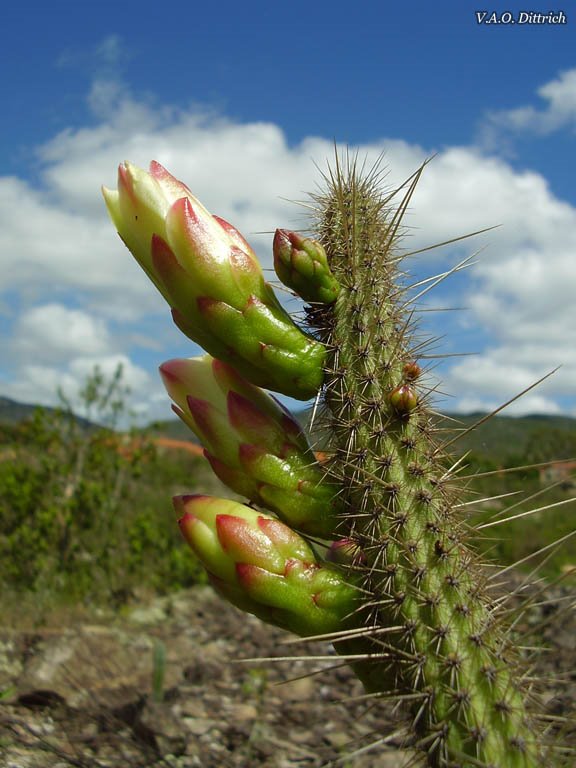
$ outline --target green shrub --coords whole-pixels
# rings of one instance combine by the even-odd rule
[[[159,462],[154,441],[143,431],[118,432],[114,428],[125,415],[125,390],[120,368],[110,382],[96,369],[81,392],[84,408],[104,426],[76,418],[65,397],[59,409],[38,408],[31,419],[2,432],[0,471],[0,583],[5,591],[50,591],[55,599],[105,601],[121,595],[127,598],[137,590],[167,591],[189,585],[205,578],[180,539],[168,498],[182,486],[194,486],[196,474],[201,480],[203,460],[192,456],[165,457]]]

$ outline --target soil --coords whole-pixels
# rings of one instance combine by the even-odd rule
[[[224,604],[209,588],[200,587],[168,597],[158,598],[124,611],[122,616],[102,616],[63,627],[48,625],[36,629],[0,628],[0,768],[142,768],[166,766],[172,768],[318,768],[326,766],[349,768],[403,768],[411,758],[393,734],[397,726],[392,704],[365,698],[359,683],[326,643],[286,643],[296,639]],[[546,680],[542,693],[548,712],[555,718],[574,718],[576,695],[576,620],[568,588],[549,588],[535,600],[540,604],[520,629],[546,622],[540,633],[550,649],[539,657],[536,672]],[[568,728],[565,741],[575,744],[575,729]],[[289,657],[284,662],[262,660],[271,657]]]

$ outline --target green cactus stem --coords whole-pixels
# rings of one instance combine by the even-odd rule
[[[335,303],[309,308],[309,322],[328,349],[323,396],[328,413],[332,474],[340,482],[346,508],[348,549],[354,551],[353,543],[363,554],[364,564],[356,557],[354,573],[363,573],[363,587],[370,595],[371,610],[365,621],[374,628],[374,639],[357,642],[352,638],[337,647],[342,652],[378,652],[388,658],[360,663],[354,667],[370,692],[393,692],[410,703],[412,746],[423,753],[430,768],[533,768],[544,765],[538,731],[528,712],[528,693],[522,681],[522,670],[486,585],[487,577],[466,543],[466,530],[457,513],[447,462],[437,441],[416,357],[418,351],[400,282],[400,222],[422,170],[413,176],[397,209],[379,188],[376,173],[362,178],[352,162],[346,167],[337,164],[324,195],[318,196],[318,235],[340,290]],[[378,629],[396,628],[387,634],[385,644],[378,640]]]

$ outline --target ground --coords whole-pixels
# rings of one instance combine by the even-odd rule
[[[224,604],[208,587],[200,587],[171,596],[152,599],[124,610],[120,616],[103,613],[58,627],[53,621],[36,628],[0,628],[0,765],[4,768],[147,768],[151,766],[179,768],[314,768],[329,766],[348,768],[401,768],[409,757],[393,740],[365,751],[368,746],[394,732],[394,715],[390,705],[365,699],[359,683],[326,644],[286,644],[294,638]],[[557,619],[541,631],[551,650],[541,657],[538,672],[549,677],[542,696],[552,717],[573,716],[576,697],[575,647],[576,621],[569,589],[557,587],[534,599],[562,598],[557,608],[539,604],[528,624]],[[272,663],[252,658],[290,656],[290,660]],[[303,653],[322,658],[305,661],[293,657]]]

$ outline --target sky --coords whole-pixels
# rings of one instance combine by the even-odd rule
[[[201,353],[172,325],[168,309],[118,238],[104,207],[100,186],[115,187],[118,164],[126,159],[144,168],[154,158],[183,180],[210,210],[232,222],[249,239],[272,282],[271,240],[275,227],[303,228],[301,200],[316,189],[337,145],[373,162],[383,153],[388,185],[398,184],[431,156],[407,216],[406,248],[416,249],[495,225],[489,233],[410,259],[414,282],[441,273],[478,250],[474,266],[451,277],[420,300],[419,309],[460,308],[420,314],[420,333],[441,337],[434,347],[442,359],[426,361],[441,379],[439,409],[466,412],[495,408],[561,364],[556,374],[509,407],[508,413],[576,414],[576,189],[573,182],[576,132],[576,12],[564,6],[565,24],[520,24],[521,3],[482,8],[466,0],[432,3],[385,4],[360,0],[344,11],[336,3],[193,3],[83,3],[31,0],[3,12],[2,116],[0,124],[0,395],[23,402],[54,404],[59,386],[74,403],[79,389],[96,364],[108,375],[121,363],[131,392],[130,406],[141,422],[170,417],[169,403],[156,370],[163,360]],[[516,23],[485,23],[507,10]],[[478,24],[477,11],[491,14]]]

